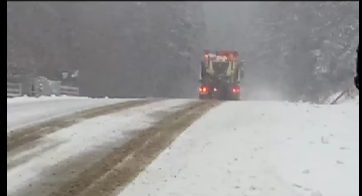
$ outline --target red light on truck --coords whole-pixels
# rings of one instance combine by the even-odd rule
[[[240,92],[240,88],[238,87],[232,87],[231,91],[234,93],[239,93]]]
[[[209,89],[208,88],[207,86],[203,86],[199,87],[199,92],[202,93],[207,93]]]

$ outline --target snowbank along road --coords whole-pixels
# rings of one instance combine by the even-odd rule
[[[231,102],[187,100],[133,99],[125,100],[111,99],[65,98],[20,98],[8,100],[7,157],[7,196],[14,196],[118,196],[218,196],[222,195],[241,196],[355,196],[359,195],[359,142],[358,103],[352,102],[339,105],[317,105],[274,102],[255,102],[251,101]]]

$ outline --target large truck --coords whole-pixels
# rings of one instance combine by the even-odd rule
[[[214,51],[205,50],[204,59],[201,63],[200,85],[199,90],[199,99],[208,99],[231,100],[240,100],[240,82],[244,75],[243,68],[243,61],[239,62],[239,55],[237,51],[228,51],[224,50]]]

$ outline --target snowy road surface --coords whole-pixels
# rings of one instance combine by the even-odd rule
[[[29,125],[65,115],[91,108],[97,106],[101,106],[118,102],[126,100],[108,99],[93,99],[83,98],[61,97],[25,98],[22,97],[18,98],[8,99],[7,110],[7,130],[9,131],[23,127]]]
[[[326,105],[322,106],[279,102],[255,102],[251,101],[227,102],[184,100],[98,100],[73,98],[72,100],[50,100],[22,102],[8,101],[8,121],[13,123],[11,127],[23,127],[10,136],[8,124],[7,175],[7,196],[47,195],[112,196],[257,196],[359,196],[359,115],[358,104],[354,102],[334,106]],[[41,116],[54,117],[58,113],[65,117],[57,119],[26,127],[32,120],[40,122]],[[66,116],[77,111],[76,115]]]

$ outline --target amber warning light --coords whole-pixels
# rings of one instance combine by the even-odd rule
[[[235,61],[237,60],[237,56],[236,56],[231,53],[227,54],[228,53],[224,54],[220,54],[206,53],[208,54],[204,54],[204,57],[206,61],[210,60],[221,61]]]

